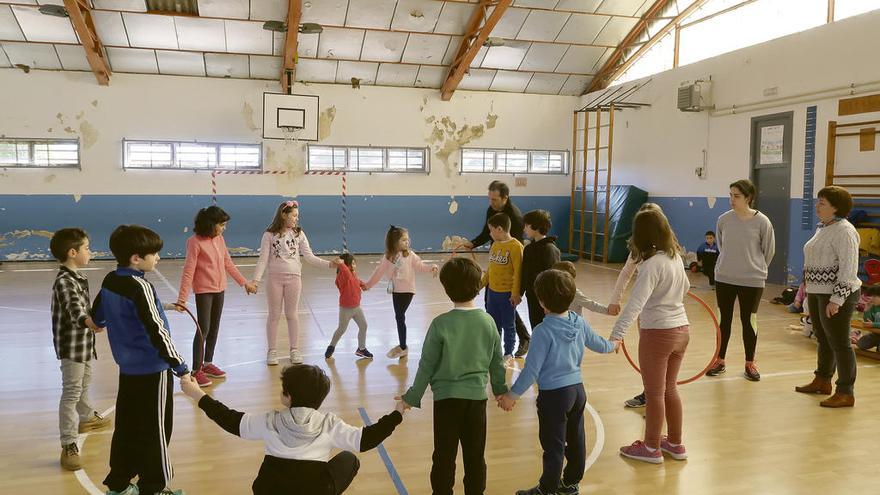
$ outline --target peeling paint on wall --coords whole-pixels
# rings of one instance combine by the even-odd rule
[[[44,178],[44,182],[47,183],[53,182],[56,177],[56,175],[54,174],[50,174]]]
[[[331,135],[332,125],[336,115],[336,106],[331,106],[319,114],[319,140],[323,140]]]
[[[252,106],[247,102],[243,103],[242,113],[245,123],[249,130],[256,131],[261,128],[254,124],[254,110]]]
[[[433,127],[426,141],[432,149],[433,154],[444,164],[444,170],[447,177],[458,171],[458,161],[454,156],[460,149],[473,141],[482,137],[487,129],[495,128],[498,116],[490,112],[487,116],[484,123],[480,125],[473,125],[465,124],[460,126],[446,115],[440,120],[429,121],[432,117],[426,118],[426,123],[433,123]]]
[[[56,114],[56,118],[58,122],[62,125],[64,125],[64,115],[60,112]]]
[[[31,253],[27,251],[16,253],[10,253],[5,255],[5,258],[10,261],[28,260],[39,259],[47,259],[50,257],[46,254],[42,253]]]
[[[78,203],[81,199],[82,196],[79,194],[74,194],[73,196],[76,203]]]
[[[69,134],[76,134],[76,132],[72,127],[68,126],[64,128],[64,132],[68,133]]]
[[[98,107],[98,100],[93,100],[91,103],[92,106],[96,108]]]
[[[707,202],[710,209],[714,208],[717,198],[713,196],[709,196],[711,197],[707,197]]]
[[[85,111],[82,111],[75,115],[76,120],[81,120],[85,114]]]
[[[452,199],[449,206],[449,213],[452,215],[456,214],[456,213],[458,209],[458,204],[456,200]]]
[[[250,254],[256,255],[256,251],[250,248],[246,247],[233,247],[227,249],[231,254],[246,255],[252,255]]]
[[[98,130],[88,121],[83,121],[79,127],[80,131],[80,135],[83,140],[83,146],[86,150],[90,148],[97,142],[99,135]]]

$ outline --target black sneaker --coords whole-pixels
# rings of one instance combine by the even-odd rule
[[[646,398],[644,392],[626,401],[625,402],[625,407],[630,408],[640,408],[646,406]]]
[[[326,360],[332,357],[334,353],[335,349],[335,347],[331,345],[332,346],[328,346],[326,350],[324,355]]]
[[[519,346],[514,355],[515,358],[521,358],[525,356],[528,352],[530,342],[529,338],[525,340],[520,340]]]
[[[754,363],[746,363],[745,368],[743,375],[746,379],[755,382],[760,381],[761,378],[756,366]]]
[[[726,368],[724,362],[720,360],[716,360],[714,365],[707,371],[706,376],[717,376],[726,372]]]
[[[516,491],[516,495],[556,495],[543,491],[540,486],[536,486],[526,490],[520,490]]]
[[[563,482],[561,482],[557,491],[557,495],[579,495],[579,487],[578,483],[574,483],[570,485],[567,485]]]
[[[357,349],[356,353],[355,354],[360,357],[362,358],[373,359],[373,354],[365,348],[361,349]]]

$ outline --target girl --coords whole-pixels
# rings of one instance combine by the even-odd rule
[[[255,270],[254,285],[259,286],[265,271],[269,270],[267,294],[268,311],[267,324],[267,365],[278,365],[276,346],[278,325],[283,308],[286,317],[290,348],[290,360],[293,365],[304,362],[298,347],[299,328],[298,308],[302,285],[301,281],[302,265],[300,254],[313,266],[334,269],[340,262],[323,260],[314,255],[305,234],[299,226],[298,220],[299,212],[297,201],[285,201],[278,206],[273,221],[267,228],[261,240],[260,256]]]
[[[399,345],[391,349],[386,355],[390,358],[400,358],[407,355],[405,313],[413,299],[415,291],[415,271],[432,272],[436,276],[439,270],[437,266],[423,262],[419,256],[410,250],[410,242],[408,231],[404,228],[391,225],[386,235],[385,244],[385,254],[381,262],[365,285],[365,289],[371,289],[384,275],[389,275],[388,292],[392,294],[392,298],[399,340]]]
[[[333,355],[337,344],[346,331],[351,320],[354,319],[359,328],[358,337],[358,347],[355,353],[360,358],[372,359],[373,355],[366,347],[366,337],[367,323],[363,312],[360,306],[361,297],[364,283],[357,277],[357,264],[353,256],[349,253],[344,253],[338,257],[342,261],[337,270],[336,285],[340,291],[339,306],[340,304],[339,324],[325,352],[325,359],[330,359]]]
[[[197,333],[193,338],[193,375],[199,385],[204,387],[213,384],[209,377],[222,378],[227,374],[212,362],[217,340],[227,281],[227,273],[250,294],[256,292],[256,286],[248,282],[233,263],[222,235],[231,217],[223,210],[215,205],[199,210],[194,219],[194,235],[187,240],[187,252],[182,275],[176,309],[182,312],[191,289],[195,294],[197,319],[203,333],[204,343],[204,354],[202,354],[202,342]]]
[[[757,338],[757,324],[756,315],[767,276],[769,266],[775,251],[774,229],[768,217],[752,207],[756,192],[752,181],[743,179],[730,184],[730,202],[732,209],[720,216],[717,222],[717,246],[720,251],[715,270],[717,304],[719,308],[722,339],[719,356],[707,375],[716,376],[726,371],[725,358],[731,332],[734,303],[738,298],[745,353],[745,364],[744,377],[751,381],[760,381],[760,376],[755,361]]]
[[[642,379],[647,400],[645,437],[621,448],[619,453],[626,457],[651,463],[663,463],[661,450],[677,460],[687,459],[687,454],[682,441],[682,406],[676,384],[679,370],[689,339],[689,323],[684,307],[683,300],[690,287],[680,254],[681,249],[665,215],[657,210],[642,210],[634,219],[630,250],[638,267],[638,275],[629,299],[614,326],[611,336],[612,341],[622,341],[628,327],[638,318],[640,330],[639,359],[642,371]],[[667,425],[668,437],[660,438],[664,420]]]

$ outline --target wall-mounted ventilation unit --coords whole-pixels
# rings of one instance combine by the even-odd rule
[[[698,80],[696,81],[683,83],[678,89],[677,100],[677,107],[680,111],[687,112],[698,112],[709,109],[714,108],[711,96],[711,80]]]

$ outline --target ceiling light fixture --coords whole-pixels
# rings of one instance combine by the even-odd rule
[[[37,9],[40,13],[45,15],[59,17],[63,18],[70,17],[65,7],[59,5],[49,4],[42,5]]]
[[[322,32],[323,28],[320,24],[314,23],[304,23],[299,26],[298,32],[302,34],[318,34]],[[287,32],[287,26],[284,22],[278,21],[266,21],[263,25],[263,29],[266,30],[276,32]]]
[[[498,37],[489,37],[484,41],[482,46],[487,47],[496,47],[505,45],[505,39]]]

